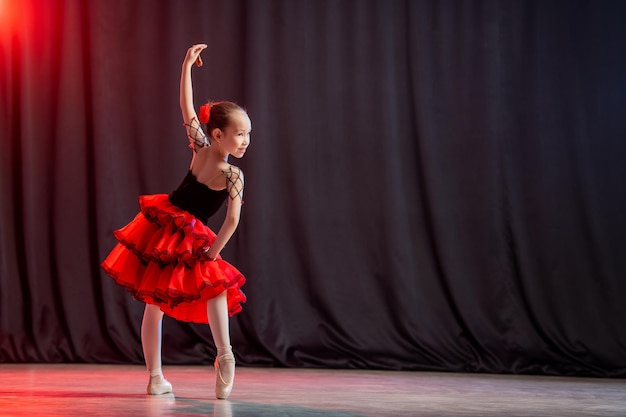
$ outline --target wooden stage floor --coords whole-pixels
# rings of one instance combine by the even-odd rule
[[[34,365],[0,364],[0,416],[8,417],[19,416],[172,416],[255,417],[272,416],[295,417],[319,416],[342,417],[375,416],[444,416],[448,417],[461,416],[626,416],[626,380],[582,378],[383,371],[254,368],[238,367],[235,387],[228,401],[213,399],[213,368],[205,366],[165,366],[165,375],[174,385],[174,395],[150,396],[144,394],[148,376],[143,367],[136,365],[64,365],[40,364]]]

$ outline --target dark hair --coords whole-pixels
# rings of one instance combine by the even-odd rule
[[[217,102],[211,103],[209,121],[206,125],[206,130],[209,137],[212,141],[211,132],[217,128],[223,131],[230,123],[230,118],[231,114],[239,111],[247,114],[244,109],[235,103],[227,101],[222,102]]]

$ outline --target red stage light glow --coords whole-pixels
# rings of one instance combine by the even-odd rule
[[[13,19],[11,17],[12,14],[11,5],[8,0],[0,0],[0,31],[5,32],[11,25]]]
[[[7,17],[10,11],[9,8],[10,5],[8,0],[0,0],[0,22],[5,23],[6,23],[7,19]]]
[[[0,32],[5,33],[12,33],[16,32],[19,28],[19,10],[20,0],[0,0]]]

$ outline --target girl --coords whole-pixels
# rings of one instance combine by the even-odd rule
[[[246,280],[235,267],[220,258],[220,252],[233,234],[238,224],[243,200],[244,177],[240,169],[228,163],[229,154],[239,159],[243,156],[250,142],[251,122],[245,110],[231,102],[211,103],[201,106],[199,118],[193,107],[191,72],[194,62],[201,66],[200,54],[208,45],[198,44],[189,48],[183,62],[180,84],[180,107],[193,155],[188,173],[178,188],[169,195],[161,194],[139,196],[140,213],[127,225],[113,233],[119,242],[103,262],[102,267],[117,283],[123,286],[137,299],[146,303],[141,329],[142,346],[147,368],[150,374],[147,392],[152,395],[172,392],[172,386],[163,376],[161,368],[161,333],[163,313],[187,322],[208,323],[218,352],[214,364],[216,376],[216,398],[226,400],[232,389],[236,362],[230,344],[228,317],[240,311],[246,297],[240,289]],[[218,210],[227,199],[226,217],[217,235],[206,226],[207,219]],[[202,129],[201,124],[205,124],[208,137]]]

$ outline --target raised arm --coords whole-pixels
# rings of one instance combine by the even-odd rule
[[[208,46],[205,44],[198,44],[189,48],[184,59],[182,66],[180,84],[180,104],[183,120],[191,146],[208,146],[208,142],[205,133],[203,132],[194,107],[193,100],[193,94],[191,74],[192,66],[198,60],[200,53]]]

